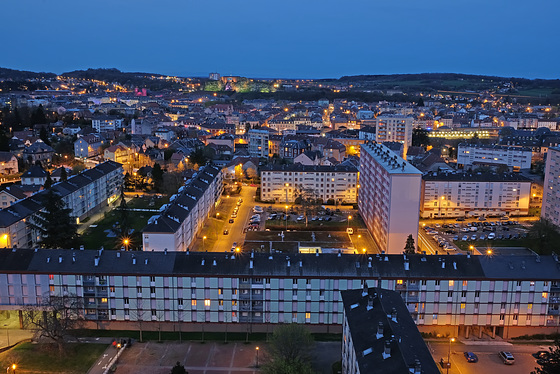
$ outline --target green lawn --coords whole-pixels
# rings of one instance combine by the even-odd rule
[[[59,356],[56,347],[49,345],[43,345],[28,343],[23,343],[7,351],[0,354],[0,368],[5,368],[15,363],[17,367],[16,373],[60,373],[69,374],[78,373],[82,374],[87,372],[88,370],[105,350],[108,346],[101,344],[71,344],[67,346],[68,352],[63,357]]]
[[[92,224],[97,225],[97,227],[91,227],[86,230],[82,236],[82,242],[86,249],[98,249],[102,246],[108,249],[119,249],[122,245],[122,238],[108,237],[105,231],[111,229],[119,220],[119,211],[115,209],[105,214],[103,219]],[[150,217],[157,214],[157,212],[129,211],[129,218],[130,226],[134,231],[130,238],[131,243],[129,248],[139,248],[142,244],[141,231],[145,226]],[[151,197],[147,197],[133,198],[128,204],[129,209],[158,209],[164,204],[168,202],[168,197],[165,197],[153,199],[154,205],[150,206]]]
[[[455,241],[454,244],[458,246],[462,250],[467,251],[471,245],[477,248],[482,248],[505,247],[520,247],[531,248],[531,239],[527,238],[515,240],[487,240],[465,241]]]

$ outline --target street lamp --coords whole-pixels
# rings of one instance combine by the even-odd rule
[[[288,202],[288,191],[289,183],[285,183],[285,188],[286,186],[285,190],[286,196],[286,205]]]
[[[216,218],[219,219],[220,214],[218,211],[216,214]]]
[[[205,251],[205,240],[208,238],[205,236],[203,236],[203,251]]]
[[[285,205],[285,222],[286,232],[287,230],[287,213],[288,205]]]
[[[471,245],[469,246],[470,254],[473,254],[474,247],[475,246]]]
[[[486,252],[487,255],[490,256],[494,253],[493,252],[492,249],[488,248]]]
[[[450,373],[449,372],[450,361],[450,357],[451,343],[455,341],[455,338],[450,338],[449,341],[448,355],[446,367],[446,374]]]
[[[128,248],[130,241],[128,238],[125,238],[123,241],[124,247],[125,245],[125,250],[128,251]]]
[[[259,366],[259,348],[257,345],[256,350],[256,368],[260,367]]]
[[[351,214],[350,216],[349,214],[348,219],[347,228],[349,228],[350,221],[352,218]]]

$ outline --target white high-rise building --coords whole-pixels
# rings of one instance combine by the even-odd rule
[[[405,154],[408,147],[412,145],[412,136],[413,122],[414,118],[410,116],[390,114],[391,115],[379,115],[376,119],[376,141],[380,143],[388,141],[404,143]]]
[[[248,131],[249,141],[249,152],[250,156],[255,157],[262,157],[267,158],[269,155],[269,131],[260,129],[252,129]]]
[[[560,227],[560,147],[550,147],[548,150],[545,170],[545,174],[543,190],[543,197],[541,213],[541,217],[550,221],[558,227]]]
[[[531,149],[527,147],[492,145],[466,144],[458,144],[457,164],[467,169],[479,166],[506,166],[513,171],[518,171],[521,169],[528,169],[531,167],[532,153]]]
[[[367,143],[361,146],[360,173],[360,187],[358,199],[359,211],[367,227],[380,249],[388,253],[402,253],[404,249],[408,235],[412,235],[417,244],[421,190],[422,173],[382,144]]]

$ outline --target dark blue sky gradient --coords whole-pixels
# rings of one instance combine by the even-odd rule
[[[139,71],[188,76],[205,76],[210,72],[256,77],[319,78],[345,75],[438,72],[450,72],[535,78],[560,78],[560,30],[557,19],[560,13],[560,2],[556,0],[446,0],[338,0],[259,0],[99,0],[87,2],[72,0],[16,0],[3,2],[1,8],[3,15],[0,29],[6,53],[0,56],[0,66],[23,70],[61,72],[92,67],[115,67],[124,71]]]

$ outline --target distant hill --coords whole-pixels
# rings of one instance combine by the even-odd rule
[[[113,68],[101,69],[90,69],[84,70],[79,70],[62,73],[61,76],[70,78],[89,79],[103,81],[109,83],[118,83],[124,86],[135,87],[145,87],[152,90],[171,89],[179,87],[177,83],[170,81],[155,79],[154,78],[166,77],[166,75],[137,72],[121,72],[120,70]]]
[[[5,80],[21,81],[35,79],[52,79],[56,77],[56,74],[52,73],[24,71],[5,68],[0,68],[0,79]]]

